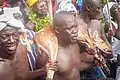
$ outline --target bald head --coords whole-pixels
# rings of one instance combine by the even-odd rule
[[[75,17],[74,16],[72,13],[64,11],[62,11],[60,12],[55,14],[53,20],[53,25],[56,27],[62,27],[66,25],[72,23],[70,22],[74,22]]]
[[[62,42],[66,44],[75,43],[76,42],[77,32],[77,25],[78,27],[76,20],[76,19],[72,13],[64,11],[62,11],[60,12],[55,14],[53,20],[53,25],[55,29],[56,34],[59,39],[63,41]]]

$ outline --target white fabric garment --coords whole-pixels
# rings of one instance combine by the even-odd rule
[[[13,14],[16,13],[20,13],[22,16],[22,14],[19,7],[15,7],[11,8],[5,7],[4,9],[3,7],[4,13],[4,15],[7,15],[8,19],[11,18],[9,19],[14,19]]]
[[[109,16],[108,9],[109,6],[109,10],[110,10],[114,4],[117,4],[115,2],[109,2],[108,5],[108,8],[107,6],[107,4],[105,5],[103,9],[103,13],[105,17],[105,18],[109,23]],[[114,28],[118,29],[118,27],[117,23],[111,20],[111,23],[116,27]],[[113,37],[111,39],[112,42],[114,42]],[[113,19],[111,15],[110,14],[110,19]]]
[[[8,25],[10,25],[12,27],[21,28],[22,30],[23,32],[24,30],[24,26],[22,22],[22,21],[15,19],[13,15],[15,13],[20,13],[22,16],[22,12],[21,14],[19,7],[15,7],[13,8],[3,8],[4,13],[0,15],[0,30],[1,30],[7,26]],[[1,11],[2,11],[2,10],[1,9]]]
[[[113,37],[112,49],[114,57],[115,56],[117,56],[117,54],[120,54],[120,40],[116,39],[118,38]]]
[[[0,22],[0,31],[4,28],[6,28],[4,27],[8,25],[4,23],[2,23]]]
[[[117,60],[117,54],[120,54],[120,40],[116,39],[118,38],[113,37],[111,38],[112,44],[112,49],[114,57],[114,58],[111,59],[113,60]],[[108,11],[107,4],[106,4],[103,9],[103,13],[105,17],[105,18],[109,23],[109,16]],[[117,4],[114,2],[110,2],[108,3],[109,9],[110,10],[114,4]],[[111,23],[116,27],[114,28],[118,29],[118,27],[117,23],[111,20]],[[113,19],[111,16],[110,14],[110,18]]]
[[[77,13],[77,11],[74,5],[73,5],[71,0],[58,0],[57,5],[57,9],[56,13],[61,12],[59,11],[64,11],[73,12]]]
[[[118,29],[118,24],[115,22],[111,20],[111,23],[116,27],[114,28]]]
[[[107,4],[106,4],[103,9],[103,13],[107,21],[108,19],[109,21],[109,16],[108,11]],[[111,9],[114,4],[117,4],[114,2],[110,2],[108,3],[109,11]],[[110,18],[112,19],[111,15]]]

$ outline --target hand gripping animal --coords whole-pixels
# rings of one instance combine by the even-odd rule
[[[80,28],[78,31],[78,39],[79,43],[85,44],[87,48],[95,50],[94,51],[94,53],[92,54],[94,57],[94,58],[101,67],[104,68],[105,72],[108,74],[110,74],[110,71],[106,64],[105,60],[103,56],[106,54],[110,54],[110,53],[106,51],[110,51],[110,49],[108,45],[100,38],[99,38],[97,33],[94,33],[94,36],[91,36],[91,34],[89,28],[86,32],[81,30]]]
[[[34,37],[33,41],[34,39],[34,41],[38,51],[40,52],[40,48],[47,53],[49,57],[52,61],[52,62],[56,61],[57,54],[58,48],[58,40],[53,30],[52,26],[49,25],[45,27],[38,32],[36,34]],[[47,72],[47,80],[53,80],[54,72],[55,71],[49,70]]]

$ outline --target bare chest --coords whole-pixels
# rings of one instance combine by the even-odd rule
[[[0,79],[3,80],[15,80],[15,76],[14,65],[12,65],[12,62],[8,60],[3,60],[5,61],[0,61]]]
[[[26,70],[24,67],[21,66],[25,64],[23,64],[18,60],[13,61],[9,60],[3,60],[5,61],[0,61],[0,79],[5,80],[27,80],[25,79],[27,71]],[[6,76],[7,76],[7,77],[6,78]]]
[[[61,74],[66,75],[70,75],[77,71],[78,71],[79,67],[80,59],[79,49],[78,45],[73,45],[66,48],[60,47],[59,46],[57,59],[58,61],[58,69],[59,67],[58,72]]]
[[[28,62],[27,57],[26,55],[16,55],[16,59],[14,61],[14,68],[16,75],[15,75],[17,79],[18,80],[26,80],[26,78],[28,74],[29,70],[29,66]]]

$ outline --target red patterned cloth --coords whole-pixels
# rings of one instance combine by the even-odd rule
[[[72,2],[77,9],[77,0],[72,0]]]
[[[52,1],[52,8],[53,14],[54,14],[56,10],[55,1]]]
[[[11,6],[8,2],[8,0],[4,0],[2,4],[2,8],[6,7],[10,7]]]

